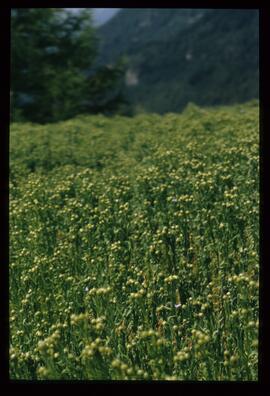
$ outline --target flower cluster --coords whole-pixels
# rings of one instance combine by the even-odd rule
[[[258,106],[254,103],[238,106],[201,109],[190,107],[181,114],[142,114],[135,117],[107,117],[100,115],[83,116],[66,122],[49,125],[12,124],[10,138],[10,348],[10,375],[12,379],[176,380],[257,380],[258,364],[259,290],[259,127]],[[206,133],[206,125],[211,125],[211,133]],[[75,135],[73,140],[69,140],[70,132]]]

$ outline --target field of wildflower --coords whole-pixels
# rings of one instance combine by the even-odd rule
[[[258,376],[259,208],[259,131],[258,102],[253,101],[242,105],[202,109],[190,104],[182,114],[142,114],[132,117],[80,116],[66,122],[44,125],[21,123],[11,124],[10,141],[10,362],[10,379],[119,380],[257,380]]]

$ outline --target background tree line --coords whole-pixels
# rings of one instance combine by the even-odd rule
[[[47,8],[39,8],[25,9],[12,9],[11,22],[11,121],[28,121],[42,123],[53,122],[70,118],[83,113],[94,113],[103,112],[110,114],[116,111],[121,112],[127,106],[122,93],[125,68],[124,62],[119,61],[112,66],[96,66],[95,61],[98,51],[98,41],[92,23],[91,9],[83,9],[75,14],[63,9]]]

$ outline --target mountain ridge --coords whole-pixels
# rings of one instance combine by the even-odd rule
[[[122,9],[115,16],[97,31],[100,38],[100,63],[114,63],[121,55],[125,56],[129,63],[126,79],[126,95],[136,108],[140,108],[147,111],[162,113],[170,111],[181,111],[189,101],[201,105],[207,105],[230,104],[244,102],[254,98],[258,98],[259,63],[258,50],[258,12],[254,10],[164,9],[145,9]]]

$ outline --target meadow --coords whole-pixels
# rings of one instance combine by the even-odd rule
[[[259,240],[259,116],[258,102],[252,101],[245,104],[212,108],[200,108],[191,104],[180,114],[141,114],[132,118],[117,116],[109,118],[102,115],[80,116],[68,121],[52,124],[12,123],[10,130],[10,259],[9,265],[10,309],[10,379],[121,380],[241,380],[258,380]]]

